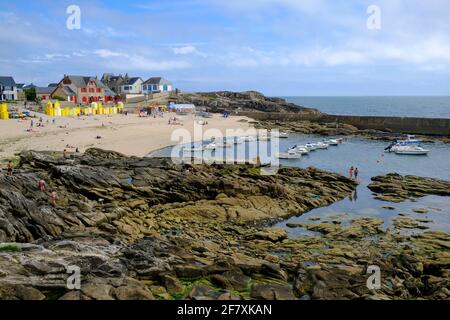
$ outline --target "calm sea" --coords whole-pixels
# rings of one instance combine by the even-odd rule
[[[364,97],[342,97],[283,97],[288,101],[303,106],[316,108],[325,113],[340,115],[359,115],[382,116],[417,117],[440,118],[450,118],[450,96],[406,96],[384,97],[380,96]]]

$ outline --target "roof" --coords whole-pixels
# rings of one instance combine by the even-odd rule
[[[152,77],[143,83],[146,84],[164,84],[171,85],[172,83],[166,79],[161,77]]]
[[[36,94],[50,94],[56,89],[53,87],[36,87],[35,90],[36,90]]]
[[[121,84],[124,85],[133,85],[139,80],[143,81],[142,80],[140,77],[133,77],[131,78],[130,78],[126,81],[123,83]]]
[[[51,83],[47,86],[50,87],[57,87],[58,85],[58,83]]]
[[[69,96],[76,96],[76,93],[68,86],[63,86],[63,90],[66,95]]]
[[[22,89],[25,85],[24,83],[20,83],[16,84],[16,85],[18,89]]]
[[[6,76],[0,76],[0,84],[2,84],[4,86],[12,87],[16,86],[16,84],[13,78],[14,77]]]

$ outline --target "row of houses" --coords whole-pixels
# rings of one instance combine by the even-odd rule
[[[101,80],[96,77],[88,76],[64,75],[63,79],[57,83],[52,83],[45,87],[41,87],[31,84],[26,86],[23,84],[17,84],[11,76],[0,76],[0,101],[6,101],[25,100],[24,90],[34,88],[37,96],[40,100],[59,99],[78,104],[86,104],[92,102],[102,101],[106,103],[111,102],[115,102],[133,96],[145,95],[163,92],[169,92],[173,91],[173,84],[169,81],[161,77],[153,77],[145,81],[140,77],[117,76],[111,74],[104,74]]]
[[[145,81],[140,77],[129,77],[127,73],[125,76],[107,73],[103,75],[101,81],[113,90],[118,93],[122,95],[137,95],[158,93],[165,92],[170,92],[174,90],[172,82],[169,81],[161,77],[152,77]]]

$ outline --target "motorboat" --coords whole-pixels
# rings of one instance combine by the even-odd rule
[[[395,146],[390,149],[397,154],[404,155],[427,155],[429,152],[429,150],[428,150],[416,145],[398,145],[400,146]]]
[[[328,143],[323,142],[319,142],[316,144],[316,148],[319,149],[328,149],[329,146]]]
[[[279,159],[300,159],[302,155],[295,152],[288,151],[287,153],[277,153],[276,156]]]
[[[271,135],[272,137],[281,139],[282,138],[286,138],[290,137],[288,135],[288,133],[284,132],[279,132],[277,133],[272,133]]]
[[[336,139],[330,139],[332,140],[323,141],[326,143],[331,146],[338,146],[340,142]]]
[[[308,154],[309,152],[310,151],[306,148],[302,146],[297,146],[297,145],[293,147],[288,150],[288,152],[292,152],[303,155],[304,154]]]
[[[312,143],[308,143],[303,146],[301,147],[305,147],[307,150],[311,151],[315,151],[317,149],[317,145]]]

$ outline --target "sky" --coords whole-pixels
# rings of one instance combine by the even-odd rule
[[[175,86],[184,91],[203,91],[226,90],[235,91],[256,90],[272,96],[435,95],[450,95],[450,1],[446,0],[176,0],[129,1],[83,0],[60,1],[49,0],[0,0],[0,75],[12,75],[18,83],[32,83],[43,86],[58,81],[66,74],[102,76],[104,72],[141,77],[145,80],[152,76],[162,76],[174,82]],[[66,24],[71,15],[66,10],[71,4],[80,8],[80,28],[70,30]],[[368,28],[367,22],[379,17],[379,29]],[[369,8],[374,5],[380,10],[378,16]]]

